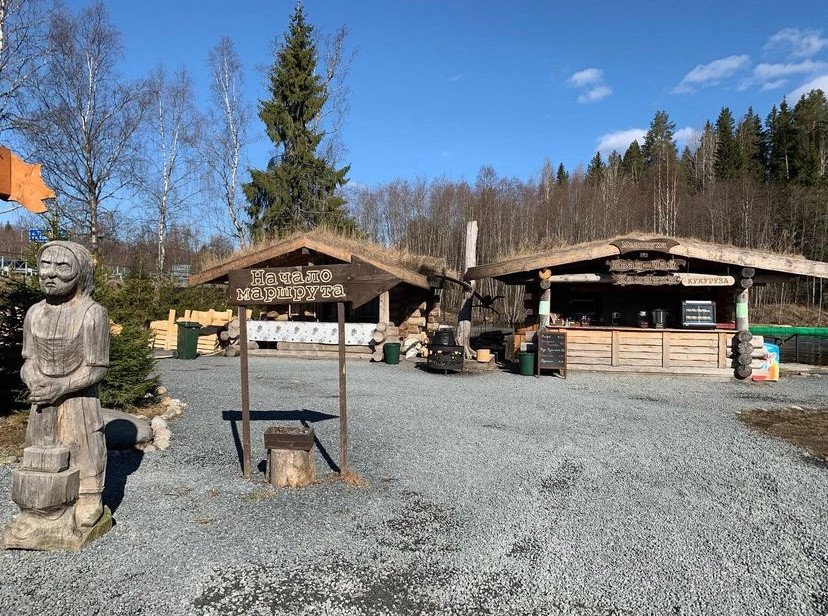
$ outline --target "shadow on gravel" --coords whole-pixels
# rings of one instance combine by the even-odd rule
[[[108,506],[114,515],[124,496],[127,477],[139,468],[144,456],[143,452],[136,450],[120,451],[114,450],[107,453],[107,465],[103,495],[103,503]]]
[[[339,418],[339,416],[313,410],[302,409],[298,410],[288,410],[250,411],[250,421],[297,421],[307,428],[313,423]],[[222,412],[222,419],[230,422],[230,427],[240,466],[243,466],[243,453],[238,425],[242,418],[241,410],[227,410]],[[340,473],[340,468],[333,460],[316,435],[314,435],[314,443],[320,453],[333,472]],[[261,470],[261,462],[258,466]]]

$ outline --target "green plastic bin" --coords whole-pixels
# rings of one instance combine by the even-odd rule
[[[534,375],[535,361],[535,354],[530,352],[519,352],[519,375],[530,376]]]
[[[178,322],[177,347],[177,359],[195,359],[197,356],[197,348],[199,333],[201,326],[199,322]]]
[[[401,343],[391,342],[393,343],[387,343],[383,346],[385,363],[388,364],[398,364],[400,360],[400,353]]]

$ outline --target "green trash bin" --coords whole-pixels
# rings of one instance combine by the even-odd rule
[[[530,352],[519,352],[519,375],[530,376],[534,375],[535,361],[535,354]]]
[[[391,342],[392,343],[387,343],[383,346],[385,363],[388,364],[398,364],[400,359],[400,353],[401,343]]]
[[[201,326],[199,322],[178,322],[177,347],[177,359],[195,359],[197,356],[197,348],[199,333]]]

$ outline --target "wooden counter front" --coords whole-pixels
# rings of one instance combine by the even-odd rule
[[[725,377],[733,376],[730,357],[732,340],[735,332],[731,330],[700,330],[611,327],[572,327],[552,326],[547,331],[567,333],[567,367],[573,370],[678,374],[690,374]],[[755,337],[754,344],[761,344],[761,337]]]

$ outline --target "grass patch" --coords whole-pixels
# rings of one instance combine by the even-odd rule
[[[0,416],[0,459],[12,456],[22,456],[29,411],[22,411]]]
[[[738,418],[750,427],[783,439],[795,445],[806,449],[823,460],[828,462],[828,408],[804,408],[795,406],[771,410],[757,409],[739,412]]]

